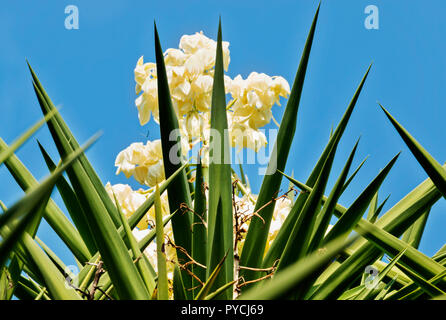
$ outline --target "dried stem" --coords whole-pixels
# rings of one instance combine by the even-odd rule
[[[100,290],[102,292],[98,285],[100,278],[105,271],[103,268],[103,261],[99,261],[96,267],[97,268],[92,285],[92,289],[89,295],[89,300],[94,300],[94,297],[96,290]]]
[[[174,244],[172,240],[166,235],[167,240],[167,244],[180,251],[184,254],[186,255],[186,257],[191,261],[189,261],[182,265],[185,266],[186,266],[190,264],[194,264],[203,268],[206,269],[206,268],[207,267],[193,259],[186,249],[180,246]]]

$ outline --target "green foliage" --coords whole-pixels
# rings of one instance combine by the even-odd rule
[[[242,194],[254,201],[249,193],[250,187],[240,164],[240,179],[228,162],[229,144],[210,140],[210,156],[219,156],[208,167],[202,166],[199,155],[195,175],[195,187],[191,182],[191,166],[183,157],[178,147],[179,163],[171,163],[169,151],[178,145],[179,140],[170,141],[169,134],[180,127],[172,103],[161,44],[155,26],[155,40],[160,128],[166,180],[161,182],[147,199],[130,217],[126,217],[116,198],[111,199],[84,152],[94,139],[81,148],[30,66],[34,90],[44,117],[9,146],[0,138],[0,165],[4,164],[26,194],[8,209],[0,202],[3,212],[0,217],[0,299],[71,300],[138,299],[194,299],[199,300],[222,299],[295,299],[386,300],[435,298],[444,299],[446,290],[446,246],[431,258],[418,250],[430,211],[437,201],[446,195],[446,166],[441,166],[383,106],[383,111],[427,175],[427,179],[385,212],[387,198],[380,203],[378,193],[399,155],[394,157],[363,190],[352,190],[358,197],[347,207],[340,205],[339,200],[366,160],[348,177],[358,146],[356,142],[331,190],[326,190],[339,144],[364,87],[370,66],[362,79],[337,127],[332,131],[328,142],[305,184],[287,174],[285,170],[296,126],[300,100],[319,14],[318,7],[305,45],[268,168],[271,174],[264,177],[240,256],[238,251],[241,231],[236,229],[238,219],[234,195]],[[14,153],[46,122],[61,159],[57,166],[39,142],[39,148],[50,172],[48,177],[39,183]],[[228,129],[223,69],[222,28],[219,23],[211,112],[211,127],[223,137]],[[70,280],[63,261],[51,250],[51,244],[45,244],[35,235],[43,217],[73,255],[80,268],[80,273]],[[299,195],[285,194],[294,203],[277,235],[267,249],[268,234],[283,176],[289,180],[291,191],[301,189]],[[155,227],[137,242],[133,230],[152,207],[155,211]],[[375,287],[368,287],[364,271],[369,265],[379,270]],[[157,272],[144,252],[152,241],[156,242]],[[66,208],[66,212],[50,198],[56,186]],[[174,241],[165,244],[165,225],[171,221]],[[165,245],[171,245],[176,251],[176,261],[167,261]],[[170,212],[162,212],[161,195],[167,191]],[[174,262],[173,284],[168,276],[167,265]],[[386,255],[393,258],[388,262],[382,258]]]

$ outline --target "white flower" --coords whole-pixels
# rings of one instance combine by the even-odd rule
[[[183,66],[188,56],[182,50],[171,48],[170,48],[166,50],[165,55],[165,62],[166,66]]]
[[[234,103],[232,107],[234,111],[234,116],[238,117],[244,121],[248,121],[248,124],[254,129],[264,126],[271,121],[272,113],[271,109],[274,104],[279,102],[280,96],[286,97],[289,93],[289,86],[285,79],[281,77],[271,77],[263,73],[252,72],[245,81],[239,74],[229,84],[229,91],[234,99]]]
[[[106,191],[116,206],[115,195],[118,202],[120,208],[124,214],[127,218],[131,216],[145,201],[147,198],[143,193],[142,189],[135,191],[128,185],[120,184],[111,185],[109,181],[105,187]],[[137,227],[141,229],[146,229],[148,225],[148,219],[146,215],[138,224]]]
[[[283,77],[279,76],[274,76],[273,79],[273,83],[271,87],[271,88],[275,93],[276,97],[278,96],[287,97],[290,93],[290,88],[289,84]],[[278,99],[276,103],[280,105]]]
[[[271,221],[266,248],[265,249],[265,253],[273,241],[276,237],[279,231],[292,208],[292,204],[291,200],[287,197],[282,197],[276,201],[275,208],[274,207],[273,217]]]
[[[216,50],[217,43],[200,32],[193,35],[184,35],[180,40],[179,49],[170,48],[164,52],[167,77],[173,105],[179,119],[196,108],[200,111],[207,112],[210,108],[213,77],[213,69],[215,64]],[[152,114],[157,124],[159,122],[156,65],[153,63],[144,63],[142,56],[138,61],[134,71],[135,75],[136,88],[136,93],[141,95],[135,100],[135,104],[138,109],[138,115],[141,125],[146,124],[150,119]],[[224,66],[227,71],[230,60],[229,55],[229,42],[222,42]]]
[[[138,60],[134,71],[135,77],[136,86],[135,90],[137,95],[141,90],[141,87],[148,77],[149,78],[153,78],[156,74],[156,64],[152,63],[144,63],[143,60],[143,56],[141,56]]]
[[[196,108],[200,111],[205,112],[209,112],[211,105],[212,92],[213,84],[213,78],[209,75],[200,75],[193,81],[191,85],[194,96],[194,104]]]
[[[143,143],[133,143],[128,147],[119,153],[115,161],[115,165],[117,168],[116,174],[123,172],[128,179],[132,175],[138,182],[149,186],[153,186],[165,180],[164,172],[164,168],[162,156],[161,140],[158,139],[152,142],[148,140],[145,146]]]
[[[245,123],[241,122],[232,121],[232,125],[230,127],[230,136],[231,146],[236,147],[240,150],[243,148],[249,148],[257,152],[258,152],[261,147],[265,147],[267,143],[266,137],[264,133],[258,130],[252,128]]]
[[[179,47],[187,54],[191,54],[190,59],[193,59],[188,63],[192,66],[201,70],[208,70],[212,68],[215,63],[215,58],[217,42],[211,39],[210,39],[204,35],[201,30],[200,33],[196,33],[193,35],[185,35],[181,37]],[[222,41],[223,61],[225,70],[227,70],[229,63],[230,58],[229,57],[230,54],[229,49],[229,42]]]
[[[157,94],[156,71],[156,64],[152,63],[143,63],[143,57],[140,57],[138,61],[134,71],[136,84],[135,90],[138,95],[142,89],[143,93],[135,100],[135,104],[138,109],[138,115],[141,125],[146,124],[150,119],[152,112],[156,121],[159,122],[158,117],[158,101]]]

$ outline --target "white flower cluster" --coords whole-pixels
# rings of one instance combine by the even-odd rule
[[[172,101],[178,117],[183,135],[190,141],[207,141],[210,124],[210,114],[216,46],[216,42],[200,32],[193,35],[184,35],[180,40],[179,49],[168,49],[165,53],[165,62]],[[272,117],[271,107],[275,104],[280,105],[279,101],[280,97],[287,97],[290,92],[289,84],[284,78],[277,76],[271,77],[263,73],[252,72],[245,80],[239,75],[232,79],[228,76],[224,77],[226,92],[232,96],[227,113],[228,119],[228,126],[232,147],[245,148],[250,148],[256,151],[267,144],[266,136],[258,129],[269,123]],[[135,102],[139,112],[140,125],[146,124],[150,119],[152,113],[155,121],[159,123],[158,114],[156,67],[155,63],[144,63],[142,57],[138,60],[135,70],[136,94],[142,93]],[[230,59],[228,42],[222,42],[224,67],[227,71]]]
[[[180,38],[179,49],[168,48],[165,53],[165,62],[172,102],[179,120],[183,153],[187,153],[195,143],[202,142],[203,164],[207,163],[210,134],[210,115],[216,47],[217,43],[200,32],[193,35],[185,35]],[[252,72],[245,80],[239,75],[233,79],[225,75],[225,89],[231,96],[227,110],[228,127],[231,146],[240,149],[249,148],[258,152],[260,148],[266,146],[267,141],[265,134],[259,129],[269,123],[272,118],[272,106],[279,103],[280,97],[287,97],[290,92],[289,84],[285,79],[279,76],[271,77],[263,73]],[[131,175],[140,183],[151,187],[160,182],[164,179],[164,173],[160,140],[152,141],[148,141],[146,145],[142,143],[133,143],[127,148],[118,154],[115,163],[118,175],[122,171],[128,179]],[[152,115],[155,121],[159,123],[156,63],[144,63],[142,56],[138,61],[134,71],[136,84],[136,93],[140,94],[135,101],[137,107],[140,124],[144,125],[149,121]],[[227,70],[230,61],[229,42],[222,42],[224,67]]]
[[[172,102],[179,121],[183,153],[187,153],[195,144],[202,143],[202,164],[209,163],[210,117],[216,47],[217,43],[200,32],[192,35],[185,35],[181,37],[178,49],[169,49],[164,53],[164,57]],[[252,72],[245,80],[239,75],[232,79],[228,76],[224,76],[225,90],[231,97],[227,106],[227,114],[230,144],[236,149],[249,148],[257,152],[267,144],[267,138],[260,129],[272,121],[272,107],[279,104],[280,97],[287,97],[291,91],[288,82],[280,76],[269,76],[263,73]],[[138,142],[133,143],[117,155],[115,162],[117,169],[116,174],[123,172],[127,178],[134,177],[140,184],[153,187],[165,180],[161,139],[144,143]],[[142,56],[137,62],[134,72],[135,76],[137,97],[135,101],[141,126],[145,125],[152,118],[159,124],[156,63],[144,62]],[[112,185],[107,182],[106,189],[113,202],[115,195],[119,205],[127,217],[131,216],[153,192],[153,188],[148,190],[133,190],[130,186],[122,184]],[[291,208],[291,201],[287,198],[281,198],[276,204],[269,232],[267,248],[273,240]],[[155,212],[152,206],[133,232],[138,241],[145,236],[155,220]],[[255,195],[246,195],[240,198],[236,196],[238,210],[252,215],[254,209]],[[144,252],[156,269],[156,245],[153,241]],[[230,60],[229,42],[222,42],[224,68],[227,72]],[[163,212],[169,213],[167,194],[161,196]],[[175,249],[167,245],[167,258],[171,261],[175,261]],[[170,222],[165,229],[168,236],[173,239]],[[169,268],[169,274],[172,278],[173,264]],[[239,244],[239,249],[242,249],[244,238]],[[243,227],[247,231],[249,219]]]

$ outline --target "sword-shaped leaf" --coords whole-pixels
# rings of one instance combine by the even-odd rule
[[[119,217],[116,208],[108,195],[102,182],[101,181],[85,155],[81,155],[79,159],[79,165],[77,170],[78,174],[82,173],[93,187],[95,191],[94,195],[100,198],[103,206],[105,207],[116,227],[119,227]],[[60,114],[56,112],[55,116],[47,122],[50,132],[60,155],[63,157],[73,150],[79,148],[79,144],[62,118]],[[36,75],[34,71],[28,63],[28,66],[33,79],[33,87],[39,102],[43,114],[47,114],[55,110],[55,107]],[[76,191],[78,190],[73,186]],[[69,176],[71,174],[67,172]]]
[[[275,205],[274,201],[265,207],[270,202],[272,198],[276,197],[282,181],[282,176],[277,170],[284,171],[296,128],[297,117],[301,95],[316,27],[320,6],[318,6],[307,39],[287,104],[282,119],[275,144],[268,164],[267,171],[262,183],[254,210],[256,212],[262,208],[258,213],[263,219],[259,219],[254,217],[251,222],[246,237],[240,259],[240,264],[244,266],[256,268],[261,266],[269,229]],[[251,280],[257,277],[258,273],[242,269],[240,275],[247,280]],[[289,227],[293,228],[294,223]]]
[[[116,207],[112,210],[107,208],[107,203],[101,196],[99,190],[85,169],[81,161],[73,162],[73,166],[67,169],[67,174],[75,191],[83,210],[83,214],[86,215],[85,219],[88,223],[91,233],[115,288],[118,294],[121,299],[149,299],[150,297],[146,289],[143,281],[136,268],[120,235],[115,229],[121,225],[118,215]],[[48,125],[61,155],[71,152],[72,148],[63,131],[60,124],[56,121],[49,121]],[[52,110],[48,103],[49,99],[40,90],[36,83],[34,83],[34,88],[42,110]],[[52,120],[58,120],[57,114]]]
[[[210,159],[209,170],[209,200],[208,223],[207,261],[206,265],[208,278],[226,253],[233,250],[233,232],[232,189],[230,155],[226,109],[223,67],[222,38],[221,22],[220,20],[218,31],[215,69],[212,96],[211,117],[211,129],[209,159]],[[214,285],[218,288],[233,280],[233,268],[234,259],[233,254],[229,254],[221,267],[222,271],[218,273]],[[227,291],[221,297],[227,299],[231,299],[231,292]]]
[[[52,199],[50,199],[44,213],[44,218],[51,227],[67,246],[79,262],[84,262],[89,261],[91,255],[85,243],[79,233],[74,227],[62,211],[55,203]],[[38,185],[38,181],[34,177],[18,158],[16,155],[11,155],[4,163],[20,187],[25,191],[27,191]],[[9,147],[0,137],[0,150],[5,150]]]
[[[348,209],[341,217],[336,223],[330,231],[325,237],[324,242],[330,241],[338,237],[342,234],[348,234],[355,226],[361,218],[366,210],[369,206],[370,202],[374,196],[377,192],[384,180],[398,158],[399,154],[397,154],[384,168],[358,197]]]
[[[329,176],[333,159],[335,153],[333,149],[332,149],[324,165],[320,175],[312,191],[308,197],[302,210],[300,213],[298,218],[289,237],[283,252],[281,256],[277,267],[277,271],[280,271],[305,256],[308,248],[310,239],[317,214],[317,208],[319,207]]]
[[[242,294],[239,298],[241,300],[269,300],[281,298],[286,294],[291,291],[313,274],[320,272],[321,267],[324,267],[336,256],[351,243],[352,239],[346,242],[344,237],[341,239],[337,239],[329,243],[326,247],[323,253],[315,252],[289,266],[281,272],[274,276],[272,280],[262,285],[261,290],[255,286]]]
[[[375,280],[377,285],[380,283],[389,272],[396,264],[400,258],[404,255],[404,254],[406,250],[405,248],[404,250],[394,257],[390,263],[379,273],[376,280]],[[366,286],[362,292],[356,297],[355,296],[355,300],[367,300],[370,296],[370,295],[375,288],[375,287],[366,288],[368,287]]]
[[[332,148],[336,149],[343,134],[358,100],[366,79],[372,66],[370,65],[360,83],[351,101],[337,127],[334,133],[330,139],[307,181],[306,186],[312,189]],[[297,198],[293,207],[285,220],[274,241],[269,249],[264,261],[271,263],[278,259],[282,252],[296,220],[308,196],[308,193],[302,193]],[[345,190],[348,184],[356,173],[356,171],[348,181],[343,189]],[[357,170],[363,165],[361,164]]]
[[[84,149],[81,149],[66,158],[63,164],[58,168],[47,178],[39,185],[33,188],[13,206],[0,216],[0,229],[2,229],[2,241],[0,244],[0,267],[2,267],[6,259],[17,243],[25,232],[30,232],[34,236],[36,232],[45,208],[46,207],[55,183],[65,170],[78,158],[85,148],[87,148],[98,138],[95,137],[89,141]],[[7,232],[5,235],[4,232],[7,227]]]
[[[419,163],[423,168],[436,186],[446,199],[446,171],[421,145],[417,140],[411,136],[409,132],[396,121],[393,117],[384,107],[380,105],[382,109],[403,140],[411,151]]]
[[[182,155],[178,121],[177,116],[172,105],[163,54],[156,26],[154,26],[157,75],[158,102],[159,114],[160,130],[165,176],[170,176],[182,166]],[[167,188],[170,211],[174,211],[180,208],[184,204],[190,209],[192,204],[189,186],[186,174],[183,170]],[[175,244],[185,249],[189,254],[191,253],[192,239],[190,231],[192,222],[191,214],[188,210],[183,213],[172,218],[172,227]],[[182,278],[186,287],[191,288],[192,278],[186,271],[182,271]],[[186,261],[187,258],[183,252],[177,250],[177,256],[180,261]]]
[[[309,246],[309,253],[319,247],[325,235],[331,218],[334,210],[339,199],[342,194],[343,187],[355,155],[359,141],[358,140],[349,156],[345,165],[329,196],[317,218],[312,237],[311,242]]]
[[[370,216],[369,222],[374,223],[376,221],[384,206],[388,200],[390,196],[390,194],[376,209],[374,213]]]
[[[157,300],[168,300],[169,297],[168,292],[168,284],[165,247],[164,236],[164,228],[162,216],[161,200],[158,185],[156,185],[155,194],[155,227],[156,231],[157,259],[158,278],[157,283]]]
[[[123,227],[133,255],[133,257],[136,261],[135,263],[142,278],[149,294],[151,294],[155,287],[155,281],[150,270],[146,260],[142,256],[143,254],[140,249],[137,241],[134,236],[128,223],[127,219],[122,211],[117,198],[115,194],[113,193],[114,198],[117,205],[118,213],[120,214],[121,222]]]
[[[0,165],[7,159],[12,155],[13,155],[15,151],[27,141],[36,131],[52,117],[55,115],[57,110],[53,110],[53,111],[47,114],[44,118],[40,120],[30,128],[12,143],[9,148],[0,152]]]
[[[403,270],[403,272],[417,284],[421,290],[428,294],[429,296],[434,297],[446,294],[446,293],[433,284],[432,282],[424,279],[424,278],[403,265],[398,263],[398,267]],[[403,300],[407,298],[409,298],[415,296],[411,293],[406,296],[404,296],[399,300]]]
[[[192,267],[192,271],[195,276],[203,282],[206,280],[206,269],[202,267],[206,265],[207,259],[206,260],[207,244],[207,216],[205,187],[203,178],[202,165],[199,156],[199,163],[197,164],[195,192],[194,199],[194,218],[192,226],[192,258],[197,262],[201,264],[201,266],[195,264]],[[193,288],[198,287],[193,290],[194,296],[198,293],[200,282],[194,278],[193,281]]]
[[[441,265],[433,259],[428,257],[408,244],[375,225],[365,221],[364,226],[359,226],[359,233],[365,232],[364,237],[366,238],[379,248],[391,255],[394,255],[403,250],[405,250],[405,254],[400,259],[399,264],[408,268],[414,271],[423,277],[429,279],[442,272],[446,272],[446,268]],[[446,281],[442,280],[439,284],[446,286]]]
[[[197,300],[202,300],[206,298],[209,293],[209,292],[214,285],[218,277],[218,276],[222,270],[225,261],[228,255],[229,251],[224,256],[221,261],[217,264],[215,268],[212,272],[203,286],[194,299]],[[225,290],[228,291],[227,289],[229,288],[229,287]],[[232,293],[231,289],[230,292]]]
[[[60,194],[70,216],[73,222],[83,239],[89,250],[92,254],[97,251],[96,244],[95,244],[86,220],[85,219],[85,214],[81,212],[83,210],[77,198],[75,193],[69,184],[62,175],[56,183],[56,186]],[[55,163],[54,163],[49,155],[39,141],[37,141],[39,148],[50,171],[53,171],[56,167]]]
[[[422,216],[418,218],[412,226],[405,232],[404,233],[401,239],[415,248],[418,249],[422,236],[424,232],[428,217],[429,217],[430,211],[430,207]]]

